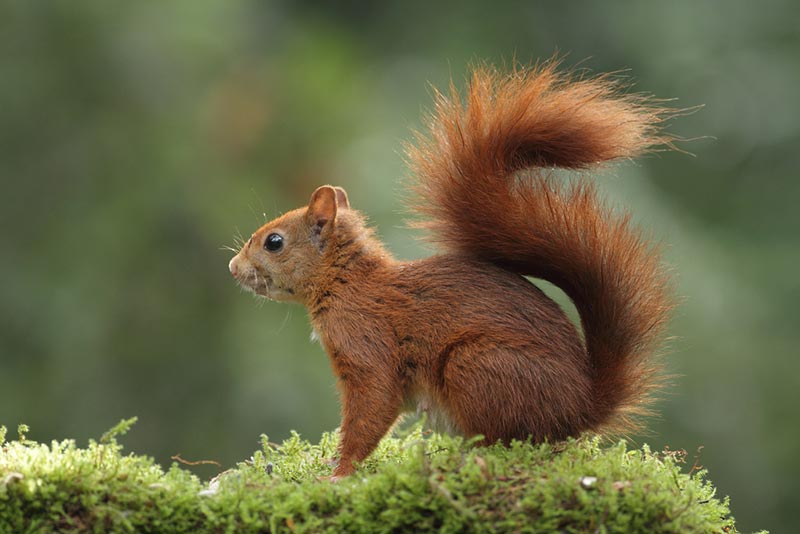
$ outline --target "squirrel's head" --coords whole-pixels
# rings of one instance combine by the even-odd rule
[[[328,262],[331,248],[337,248],[344,234],[364,234],[360,216],[351,212],[346,192],[342,188],[325,185],[315,190],[310,199],[308,206],[291,211],[269,222],[256,231],[229,264],[230,271],[241,286],[259,295],[278,301],[305,301]]]

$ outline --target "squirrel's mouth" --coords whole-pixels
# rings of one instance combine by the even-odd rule
[[[261,297],[276,301],[286,301],[293,300],[295,293],[293,289],[289,288],[283,288],[275,285],[273,278],[268,274],[261,272],[253,271],[250,275],[238,280],[241,287],[242,287]]]
[[[249,263],[238,260],[238,255],[230,262],[230,270],[239,286],[257,296],[276,301],[289,301],[296,300],[295,291],[291,288],[282,287],[276,283],[273,277],[265,270]]]
[[[273,282],[271,277],[265,273],[260,273],[255,269],[243,276],[236,276],[237,281],[241,287],[257,295],[270,298],[270,292]]]

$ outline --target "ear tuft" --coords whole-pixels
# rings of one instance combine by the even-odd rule
[[[335,220],[337,209],[337,193],[333,186],[326,185],[318,188],[313,193],[309,202],[308,211],[308,215],[311,219],[313,224],[321,228],[331,223]]]
[[[337,207],[341,209],[349,209],[350,207],[349,200],[346,191],[341,187],[336,186],[334,188],[336,196]]]

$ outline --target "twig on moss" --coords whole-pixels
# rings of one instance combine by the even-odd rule
[[[700,445],[697,449],[696,455],[694,457],[694,461],[692,466],[688,473],[690,477],[694,472],[704,469],[703,466],[699,464],[700,456],[701,456],[701,452],[704,448],[704,445]]]
[[[198,465],[207,465],[205,464],[215,465],[220,468],[222,467],[221,463],[217,462],[218,461],[209,460],[191,461],[183,459],[180,454],[181,453],[171,456],[171,459],[185,465],[195,466]]]

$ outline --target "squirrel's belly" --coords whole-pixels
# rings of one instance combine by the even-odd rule
[[[447,411],[434,399],[429,395],[425,393],[420,393],[412,396],[406,404],[408,411],[416,411],[418,416],[425,414],[426,418],[426,426],[437,432],[444,432],[453,435],[462,433],[460,428],[455,424]]]

